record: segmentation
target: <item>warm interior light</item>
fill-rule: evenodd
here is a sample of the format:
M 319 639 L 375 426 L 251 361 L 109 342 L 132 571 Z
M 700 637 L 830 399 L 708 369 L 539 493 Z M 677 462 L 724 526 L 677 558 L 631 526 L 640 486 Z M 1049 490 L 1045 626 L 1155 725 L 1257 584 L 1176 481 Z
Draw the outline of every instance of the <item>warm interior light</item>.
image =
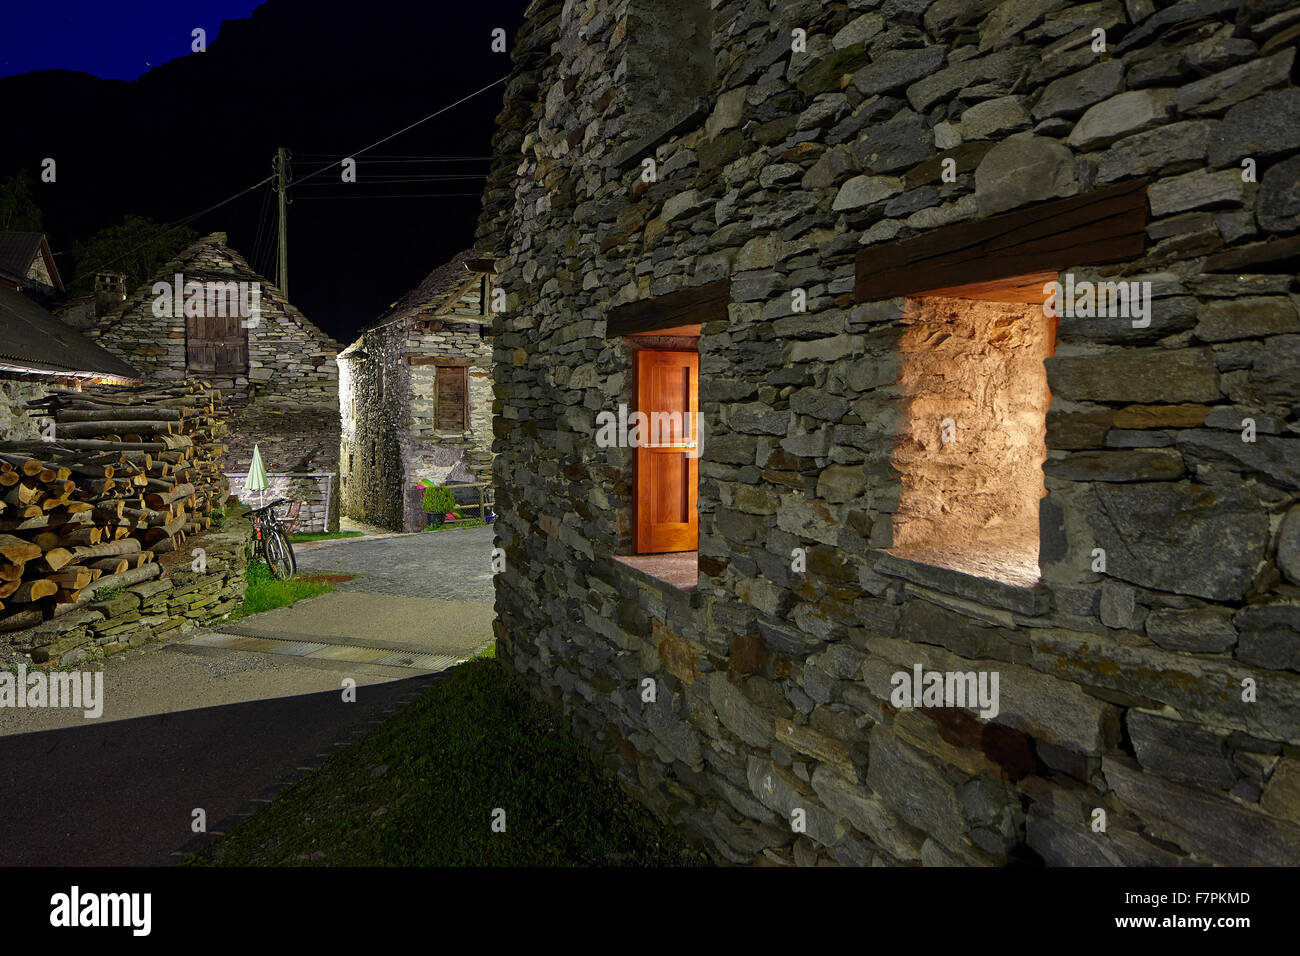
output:
M 980 286 L 980 298 L 929 295 L 908 299 L 904 320 L 909 325 L 900 343 L 900 386 L 904 399 L 904 419 L 891 459 L 901 476 L 902 490 L 894 520 L 891 554 L 1026 587 L 1038 582 L 1038 503 L 1044 495 L 1045 417 L 1051 401 L 1043 362 L 1055 346 L 1055 319 L 1044 315 L 1041 301 L 1025 304 L 1020 280 L 1010 279 L 1006 302 L 993 299 L 987 284 Z

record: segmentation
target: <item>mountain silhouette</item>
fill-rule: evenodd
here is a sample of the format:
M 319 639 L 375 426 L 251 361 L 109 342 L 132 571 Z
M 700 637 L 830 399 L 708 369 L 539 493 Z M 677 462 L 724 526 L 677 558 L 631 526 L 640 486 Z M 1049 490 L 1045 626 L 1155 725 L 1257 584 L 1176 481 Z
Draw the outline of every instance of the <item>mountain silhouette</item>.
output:
M 225 21 L 204 51 L 156 66 L 135 81 L 107 80 L 76 71 L 49 69 L 0 79 L 0 99 L 23 107 L 6 129 L 8 147 L 0 157 L 0 177 L 27 171 L 65 282 L 102 263 L 75 263 L 72 245 L 130 213 L 169 223 L 220 202 L 270 174 L 277 146 L 291 149 L 293 177 L 299 182 L 334 159 L 349 155 L 508 74 L 509 56 L 491 51 L 492 30 L 501 27 L 513 41 L 528 0 L 487 0 L 465 5 L 403 0 L 371 0 L 343 5 L 312 0 L 269 0 L 246 18 Z M 343 184 L 337 167 L 291 189 L 289 216 L 289 289 L 291 300 L 328 333 L 345 342 L 435 267 L 472 242 L 483 179 L 421 181 L 410 176 L 485 174 L 487 161 L 385 163 L 367 156 L 488 156 L 494 120 L 501 106 L 504 85 L 500 85 L 358 157 L 357 184 Z M 274 280 L 274 204 L 269 183 L 188 224 L 200 233 L 226 231 L 231 244 Z M 56 182 L 40 182 L 41 162 L 47 156 L 57 160 Z M 433 193 L 440 198 L 357 198 Z

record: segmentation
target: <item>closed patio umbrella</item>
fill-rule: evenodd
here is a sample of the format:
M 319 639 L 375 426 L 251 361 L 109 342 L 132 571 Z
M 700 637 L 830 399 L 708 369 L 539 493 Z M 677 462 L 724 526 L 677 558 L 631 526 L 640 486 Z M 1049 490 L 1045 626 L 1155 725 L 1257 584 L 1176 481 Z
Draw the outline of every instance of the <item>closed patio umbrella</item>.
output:
M 246 482 L 246 490 L 259 492 L 259 507 L 265 499 L 263 493 L 269 486 L 269 480 L 260 453 L 259 446 L 255 444 L 254 450 Z

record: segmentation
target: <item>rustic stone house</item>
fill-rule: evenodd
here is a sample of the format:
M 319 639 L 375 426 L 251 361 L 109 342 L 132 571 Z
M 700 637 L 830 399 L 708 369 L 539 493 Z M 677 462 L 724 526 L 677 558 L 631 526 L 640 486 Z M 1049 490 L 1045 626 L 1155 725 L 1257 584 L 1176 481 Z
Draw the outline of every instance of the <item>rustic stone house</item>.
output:
M 62 296 L 65 290 L 55 260 L 45 236 L 38 232 L 2 231 L 0 235 L 0 287 L 22 292 L 35 301 L 49 303 Z
M 1300 859 L 1300 338 L 1295 264 L 1300 256 L 1300 93 L 1294 78 L 1300 11 L 1284 0 L 1130 0 L 1072 5 L 1068 0 L 697 0 L 667 19 L 653 0 L 534 1 L 517 41 L 478 244 L 496 255 L 506 310 L 496 320 L 498 538 L 508 563 L 497 576 L 498 657 L 538 694 L 561 704 L 630 791 L 727 860 L 863 864 L 1292 864 Z M 671 427 L 650 445 L 597 440 L 620 405 L 626 415 L 700 412 L 698 426 Z
M 300 530 L 336 529 L 338 517 L 338 343 L 319 330 L 237 252 L 227 245 L 226 234 L 217 232 L 200 239 L 159 270 L 157 274 L 98 320 L 87 334 L 140 370 L 147 381 L 167 382 L 194 376 L 212 381 L 239 410 L 232 416 L 225 465 L 233 494 L 240 495 L 255 443 L 259 448 L 274 489 L 267 493 L 305 501 L 309 508 L 297 525 Z
M 100 383 L 124 384 L 139 381 L 139 373 L 119 358 L 60 322 L 35 301 L 12 289 L 0 287 L 0 441 L 29 441 L 42 439 L 41 419 L 30 416 L 27 404 L 60 389 L 80 389 Z
M 490 479 L 492 394 L 491 372 L 492 344 L 489 308 L 492 262 L 466 250 L 435 270 L 339 354 L 342 500 L 343 513 L 356 520 L 397 530 L 420 530 L 425 524 L 419 480 L 441 483 L 478 481 Z

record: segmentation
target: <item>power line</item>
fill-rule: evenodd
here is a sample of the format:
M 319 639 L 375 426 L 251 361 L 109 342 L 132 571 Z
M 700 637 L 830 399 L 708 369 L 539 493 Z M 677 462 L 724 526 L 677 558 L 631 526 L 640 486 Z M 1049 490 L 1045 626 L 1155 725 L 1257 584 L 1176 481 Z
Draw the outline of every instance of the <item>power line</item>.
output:
M 296 185 L 300 185 L 306 181 L 336 166 L 341 165 L 344 159 L 353 158 L 406 132 L 490 89 L 506 81 L 509 76 L 503 76 L 497 80 L 469 94 L 454 102 L 363 148 L 337 160 L 329 165 L 308 175 L 297 181 Z
M 271 214 L 273 189 L 267 188 L 263 193 L 262 203 L 258 216 L 257 225 L 252 254 L 250 260 L 259 274 L 268 275 L 266 268 L 269 257 L 268 243 L 272 228 L 273 214 Z
M 486 161 L 493 160 L 493 156 L 420 156 L 401 154 L 391 154 L 386 156 L 376 155 L 367 156 L 368 161 L 386 164 L 395 163 L 457 162 Z M 312 157 L 321 157 L 314 161 L 309 161 L 307 165 L 317 165 L 327 159 L 333 160 L 335 154 L 295 153 L 297 158 Z M 333 161 L 324 164 L 327 169 L 333 165 Z
M 481 198 L 482 193 L 462 193 L 458 194 L 438 193 L 430 194 L 389 194 L 381 195 L 347 196 L 310 195 L 297 197 L 301 200 L 309 201 L 391 199 L 445 198 Z
M 139 244 L 116 257 L 93 268 L 79 272 L 68 284 L 71 284 L 86 276 L 99 271 L 123 259 L 142 248 L 159 240 L 169 233 L 203 215 L 225 205 L 270 181 L 272 177 L 268 177 L 218 203 L 166 225 L 157 233 Z
M 429 176 L 412 176 L 408 177 L 396 176 L 358 179 L 354 182 L 331 182 L 325 181 L 312 184 L 313 187 L 322 186 L 336 187 L 341 186 L 347 186 L 352 187 L 377 184 L 405 184 L 439 182 L 470 181 L 485 181 L 488 177 L 483 174 L 468 174 L 466 175 Z

